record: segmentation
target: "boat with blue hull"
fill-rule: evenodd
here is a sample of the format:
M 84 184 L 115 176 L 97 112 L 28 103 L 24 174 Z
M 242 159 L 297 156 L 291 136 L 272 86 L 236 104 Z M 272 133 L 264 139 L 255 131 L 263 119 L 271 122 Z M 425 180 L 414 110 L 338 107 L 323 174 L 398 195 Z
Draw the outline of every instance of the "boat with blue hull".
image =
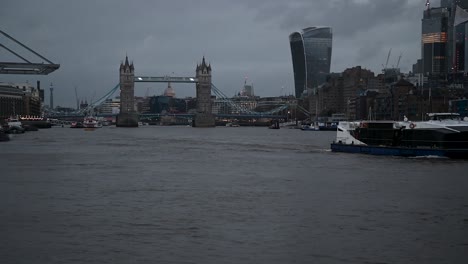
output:
M 468 158 L 468 120 L 462 120 L 458 114 L 452 113 L 430 113 L 428 121 L 411 122 L 407 120 L 403 121 L 366 121 L 340 122 L 337 129 L 337 138 L 331 145 L 331 150 L 335 152 L 341 152 L 410 157 L 423 156 L 438 156 L 452 158 Z
M 319 125 L 315 123 L 311 123 L 310 125 L 303 125 L 301 128 L 302 131 L 318 131 L 320 130 Z
M 426 148 L 428 149 L 420 148 L 391 147 L 377 146 L 348 145 L 339 143 L 331 143 L 331 150 L 335 152 L 339 152 L 356 153 L 376 155 L 391 156 L 415 157 L 422 156 L 435 156 L 453 158 L 468 158 L 468 149 L 434 149 Z

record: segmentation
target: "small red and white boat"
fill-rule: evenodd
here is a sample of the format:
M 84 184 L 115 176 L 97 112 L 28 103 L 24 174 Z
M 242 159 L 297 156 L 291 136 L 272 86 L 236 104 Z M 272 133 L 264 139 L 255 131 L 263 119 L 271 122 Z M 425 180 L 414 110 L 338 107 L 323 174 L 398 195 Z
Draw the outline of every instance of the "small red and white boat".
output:
M 83 124 L 84 128 L 99 128 L 103 126 L 101 124 L 96 117 L 92 116 L 88 116 L 84 118 Z

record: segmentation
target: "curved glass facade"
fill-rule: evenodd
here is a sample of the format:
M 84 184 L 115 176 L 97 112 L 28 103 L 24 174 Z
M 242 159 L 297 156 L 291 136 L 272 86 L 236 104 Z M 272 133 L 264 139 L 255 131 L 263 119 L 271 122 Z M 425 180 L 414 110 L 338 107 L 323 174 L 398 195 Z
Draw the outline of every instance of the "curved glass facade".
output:
M 295 86 L 295 94 L 298 99 L 301 96 L 304 90 L 315 87 L 325 82 L 327 76 L 330 72 L 331 57 L 332 51 L 332 29 L 328 27 L 311 27 L 303 29 L 301 32 L 294 32 L 289 37 L 293 66 Z

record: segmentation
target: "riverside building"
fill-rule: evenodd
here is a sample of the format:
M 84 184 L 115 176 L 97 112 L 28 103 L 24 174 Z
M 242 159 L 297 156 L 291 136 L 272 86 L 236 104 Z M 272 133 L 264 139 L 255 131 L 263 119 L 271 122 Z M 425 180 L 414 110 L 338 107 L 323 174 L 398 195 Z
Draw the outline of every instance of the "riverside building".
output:
M 19 83 L 15 84 L 9 83 L 0 83 L 0 118 L 7 118 L 11 116 L 41 116 L 41 105 L 42 107 L 41 93 L 43 96 L 43 92 L 40 88 L 38 82 L 38 87 L 34 87 L 27 83 Z

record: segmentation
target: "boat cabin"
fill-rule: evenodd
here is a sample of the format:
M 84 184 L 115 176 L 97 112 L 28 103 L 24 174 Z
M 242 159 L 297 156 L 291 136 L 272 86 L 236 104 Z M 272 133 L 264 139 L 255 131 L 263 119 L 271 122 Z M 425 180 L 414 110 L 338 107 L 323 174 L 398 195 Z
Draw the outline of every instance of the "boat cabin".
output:
M 457 113 L 428 113 L 429 120 L 434 121 L 450 120 L 461 121 L 461 118 L 459 114 Z

